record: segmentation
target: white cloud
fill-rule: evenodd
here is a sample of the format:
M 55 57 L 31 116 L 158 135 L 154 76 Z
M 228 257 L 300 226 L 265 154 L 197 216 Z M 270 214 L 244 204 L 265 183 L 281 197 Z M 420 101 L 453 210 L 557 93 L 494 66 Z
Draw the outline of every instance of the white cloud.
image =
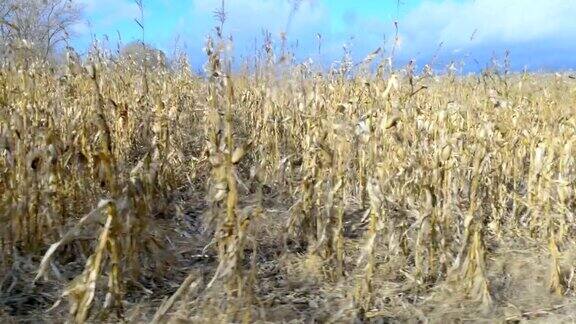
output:
M 401 45 L 397 52 L 398 63 L 415 57 L 419 64 L 424 64 L 436 51 L 440 42 L 444 44 L 439 54 L 444 62 L 465 57 L 476 59 L 483 64 L 489 60 L 493 50 L 500 54 L 505 49 L 511 49 L 518 64 L 557 66 L 556 61 L 562 61 L 562 66 L 566 67 L 576 63 L 573 53 L 576 49 L 576 19 L 572 17 L 576 10 L 576 0 L 408 0 L 412 5 L 402 8 L 399 23 Z M 322 34 L 322 49 L 324 64 L 342 56 L 342 45 L 350 41 L 355 60 L 359 59 L 381 46 L 386 38 L 386 49 L 389 54 L 394 33 L 393 22 L 395 15 L 388 6 L 383 5 L 380 11 L 363 11 L 358 9 L 370 1 L 393 1 L 389 0 L 357 0 L 348 2 L 328 0 L 302 0 L 299 10 L 294 13 L 288 32 L 289 46 L 298 40 L 299 46 L 296 52 L 299 58 L 316 57 L 317 44 L 316 33 Z M 154 29 L 162 32 L 148 32 L 152 40 L 167 50 L 178 34 L 181 47 L 184 43 L 193 61 L 198 67 L 205 60 L 202 48 L 206 37 L 217 23 L 212 13 L 221 5 L 221 0 L 162 0 L 155 0 L 167 9 L 151 11 L 147 26 L 153 25 Z M 277 46 L 279 36 L 287 27 L 295 0 L 226 0 L 227 19 L 224 34 L 233 36 L 236 59 L 240 60 L 240 55 L 253 55 L 254 45 L 262 46 L 262 30 L 270 31 Z M 108 33 L 114 35 L 117 27 L 123 24 L 124 28 L 119 28 L 124 38 L 125 34 L 136 33 L 132 19 L 140 14 L 136 5 L 132 0 L 78 0 L 84 5 L 93 25 L 93 30 L 99 34 Z M 165 27 L 165 19 L 174 19 L 178 23 L 169 23 L 170 27 Z M 78 26 L 79 33 L 87 33 L 87 26 Z
M 434 2 L 426 1 L 409 13 L 401 22 L 401 32 L 404 36 L 406 44 L 411 51 L 425 50 L 443 42 L 448 48 L 466 48 L 491 44 L 517 44 L 542 40 L 574 38 L 576 31 L 576 20 L 573 15 L 576 11 L 576 1 L 568 0 L 469 0 L 464 2 L 445 1 L 441 2 Z

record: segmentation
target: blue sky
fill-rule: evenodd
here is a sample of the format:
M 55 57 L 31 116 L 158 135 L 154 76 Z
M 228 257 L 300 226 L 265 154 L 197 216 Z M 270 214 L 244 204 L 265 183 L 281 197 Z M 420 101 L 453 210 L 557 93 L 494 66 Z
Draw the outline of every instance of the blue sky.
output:
M 467 71 L 486 66 L 494 55 L 500 57 L 509 49 L 512 65 L 515 69 L 548 70 L 574 69 L 576 65 L 576 0 L 401 0 L 399 7 L 396 0 L 303 0 L 297 11 L 291 15 L 294 0 L 226 0 L 228 17 L 224 34 L 233 36 L 236 59 L 252 55 L 255 42 L 261 45 L 263 29 L 270 31 L 278 43 L 280 32 L 287 31 L 289 45 L 294 46 L 298 61 L 308 58 L 327 64 L 342 57 L 344 43 L 351 49 L 354 59 L 359 60 L 381 45 L 390 52 L 394 35 L 394 21 L 398 18 L 399 40 L 397 51 L 398 62 L 414 59 L 419 67 L 429 62 L 438 48 L 437 68 L 452 61 L 463 62 Z M 144 0 L 145 12 L 146 41 L 170 54 L 177 48 L 187 52 L 193 65 L 200 67 L 204 61 L 203 49 L 205 38 L 212 30 L 215 23 L 213 12 L 220 4 L 221 0 Z M 124 44 L 140 37 L 140 31 L 133 19 L 139 16 L 138 8 L 133 0 L 78 0 L 85 8 L 85 21 L 75 26 L 76 47 L 83 51 L 94 36 L 100 40 L 107 34 L 111 46 L 115 46 L 119 33 Z M 317 52 L 317 33 L 322 34 L 322 50 L 320 57 Z

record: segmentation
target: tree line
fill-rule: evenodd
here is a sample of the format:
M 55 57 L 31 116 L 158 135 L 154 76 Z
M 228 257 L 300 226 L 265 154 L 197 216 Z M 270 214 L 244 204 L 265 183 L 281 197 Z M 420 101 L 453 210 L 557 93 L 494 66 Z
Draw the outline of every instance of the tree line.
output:
M 84 18 L 84 11 L 81 4 L 73 0 L 0 0 L 0 56 L 5 59 L 15 59 L 22 61 L 38 60 L 45 62 L 54 61 L 55 57 L 59 50 L 66 47 L 71 48 L 71 42 L 75 36 L 73 29 L 75 25 L 80 24 Z M 164 58 L 164 54 L 151 46 L 140 41 L 134 41 L 124 46 L 119 54 L 133 58 L 153 65 L 160 64 L 159 58 Z

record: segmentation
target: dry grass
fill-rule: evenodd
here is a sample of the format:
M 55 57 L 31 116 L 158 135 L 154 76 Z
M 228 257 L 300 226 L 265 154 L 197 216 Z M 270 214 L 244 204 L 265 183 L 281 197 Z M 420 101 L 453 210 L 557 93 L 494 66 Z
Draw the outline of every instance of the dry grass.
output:
M 94 54 L 84 67 L 70 61 L 68 68 L 54 71 L 41 65 L 3 66 L 0 72 L 0 268 L 0 318 L 7 322 L 43 320 L 157 322 L 230 322 L 477 321 L 574 321 L 575 255 L 574 199 L 576 119 L 575 114 L 576 82 L 565 75 L 504 75 L 494 71 L 470 77 L 413 75 L 409 69 L 393 71 L 384 63 L 370 73 L 371 56 L 356 68 L 345 62 L 328 73 L 320 74 L 305 64 L 291 66 L 284 57 L 277 61 L 269 45 L 255 73 L 231 74 L 221 40 L 207 43 L 207 80 L 194 76 L 184 61 L 173 69 L 159 69 L 143 74 L 137 63 Z

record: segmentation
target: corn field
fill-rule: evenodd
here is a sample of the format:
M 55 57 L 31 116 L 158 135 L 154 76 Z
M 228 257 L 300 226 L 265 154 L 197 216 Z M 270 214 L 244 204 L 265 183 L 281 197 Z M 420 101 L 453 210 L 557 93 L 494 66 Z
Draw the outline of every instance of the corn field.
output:
M 294 64 L 268 47 L 254 69 L 234 72 L 221 42 L 207 41 L 206 78 L 195 75 L 184 58 L 172 67 L 143 71 L 137 62 L 113 57 L 96 50 L 85 63 L 71 61 L 57 69 L 33 62 L 2 65 L 0 72 L 0 318 L 4 322 L 37 321 L 167 323 L 289 322 L 300 323 L 507 321 L 575 321 L 576 312 L 576 242 L 574 182 L 576 175 L 576 81 L 567 74 L 510 74 L 493 69 L 474 75 L 416 73 L 409 67 L 392 69 L 390 62 L 371 55 L 355 66 L 347 60 L 322 73 L 310 63 Z

